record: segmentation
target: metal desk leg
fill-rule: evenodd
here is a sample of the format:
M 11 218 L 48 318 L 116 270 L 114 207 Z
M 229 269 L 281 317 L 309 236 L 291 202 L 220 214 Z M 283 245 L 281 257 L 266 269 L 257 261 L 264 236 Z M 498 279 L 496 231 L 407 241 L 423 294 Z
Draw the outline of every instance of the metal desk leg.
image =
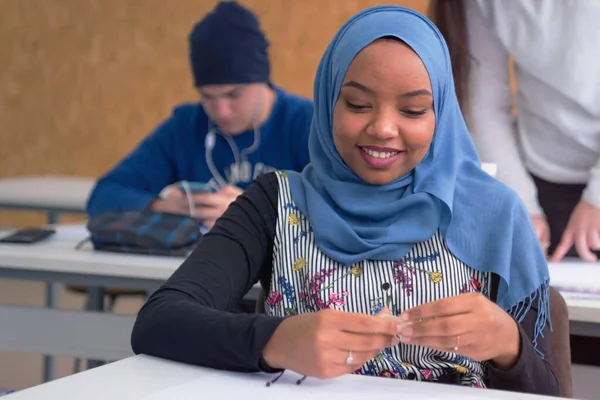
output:
M 104 311 L 104 302 L 105 292 L 104 288 L 100 287 L 87 287 L 87 301 L 86 310 L 89 311 L 101 312 Z M 87 360 L 87 369 L 91 369 L 105 364 L 105 361 L 93 360 Z
M 45 304 L 47 308 L 57 308 L 58 285 L 49 281 L 46 285 L 46 299 Z M 45 355 L 43 358 L 43 382 L 48 382 L 54 379 L 54 371 L 55 367 L 54 358 L 50 356 Z M 59 219 L 59 213 L 53 212 L 48 212 L 47 217 L 47 223 L 50 225 L 54 225 L 58 223 Z

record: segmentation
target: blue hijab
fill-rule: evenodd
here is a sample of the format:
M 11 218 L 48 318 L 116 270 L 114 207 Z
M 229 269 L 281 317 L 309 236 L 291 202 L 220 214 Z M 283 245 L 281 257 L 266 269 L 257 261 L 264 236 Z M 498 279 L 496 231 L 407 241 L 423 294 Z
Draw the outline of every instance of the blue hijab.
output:
M 479 271 L 496 273 L 500 278 L 496 303 L 520 322 L 536 299 L 538 314 L 534 343 L 549 319 L 548 291 L 549 275 L 546 260 L 527 213 L 517 194 L 482 170 L 480 161 L 470 137 L 455 95 L 449 54 L 443 37 L 432 22 L 417 12 L 398 6 L 379 6 L 364 10 L 345 23 L 330 43 L 319 65 L 314 85 L 314 113 L 309 140 L 310 164 L 300 173 L 288 171 L 291 192 L 294 202 L 311 224 L 318 248 L 334 260 L 349 266 L 363 260 L 401 260 L 416 243 L 428 240 L 439 230 L 451 252 L 464 263 Z M 422 161 L 407 175 L 385 185 L 367 184 L 343 162 L 334 144 L 332 130 L 332 115 L 347 69 L 356 55 L 369 44 L 382 37 L 395 37 L 410 46 L 422 60 L 429 74 L 433 91 L 436 126 L 430 149 Z

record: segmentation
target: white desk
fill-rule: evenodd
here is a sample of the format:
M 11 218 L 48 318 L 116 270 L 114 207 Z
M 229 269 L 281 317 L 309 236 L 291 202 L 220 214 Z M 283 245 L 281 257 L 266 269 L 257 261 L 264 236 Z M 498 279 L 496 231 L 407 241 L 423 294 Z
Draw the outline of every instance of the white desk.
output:
M 95 181 L 89 178 L 54 176 L 27 176 L 23 177 L 7 178 L 0 179 L 0 208 L 46 212 L 48 224 L 58 224 L 60 213 L 84 213 L 87 199 L 94 185 Z M 57 287 L 49 283 L 46 294 L 46 305 L 51 308 L 56 307 Z M 50 357 L 44 357 L 44 381 L 52 379 L 54 366 L 53 361 Z
M 32 245 L 18 245 L 0 244 L 0 278 L 11 278 L 87 285 L 91 287 L 118 287 L 132 289 L 140 289 L 151 292 L 157 289 L 174 271 L 183 262 L 183 258 L 119 254 L 93 251 L 89 243 L 80 250 L 75 249 L 76 244 L 87 237 L 87 232 L 82 225 L 58 226 L 56 235 L 46 241 Z M 129 339 L 134 317 L 104 313 L 0 305 L 0 320 L 2 324 L 2 334 L 0 338 L 0 349 L 56 355 L 67 355 L 91 359 L 121 359 L 131 355 Z M 600 298 L 582 299 L 565 295 L 569 308 L 572 329 L 573 333 L 591 336 L 600 336 Z M 600 281 L 588 278 L 590 274 L 600 271 L 600 265 L 567 262 L 550 266 L 552 284 L 560 287 L 578 282 L 600 288 Z M 255 287 L 249 297 L 255 297 L 259 289 Z
M 349 375 L 329 380 L 306 379 L 299 387 L 294 383 L 298 376 L 291 372 L 286 372 L 280 380 L 270 387 L 265 387 L 265 382 L 274 376 L 263 374 L 239 374 L 213 370 L 161 360 L 145 356 L 136 356 L 9 395 L 11 400 L 33 400 L 46 399 L 77 400 L 81 399 L 94 400 L 118 399 L 123 400 L 168 400 L 225 399 L 256 399 L 260 398 L 328 400 L 335 399 L 349 400 L 371 398 L 402 398 L 414 400 L 431 400 L 435 399 L 458 400 L 490 399 L 503 400 L 551 400 L 555 397 L 537 396 L 490 390 L 466 388 L 448 385 Z
M 131 289 L 141 289 L 151 293 L 162 284 L 182 262 L 182 258 L 133 255 L 94 252 L 89 244 L 77 251 L 74 246 L 88 235 L 83 226 L 75 225 L 70 227 L 59 227 L 56 234 L 46 241 L 32 245 L 0 244 L 0 278 L 36 280 L 53 283 L 80 284 L 96 287 L 106 287 L 110 286 Z M 2 324 L 2 333 L 0 337 L 0 349 L 54 355 L 67 355 L 89 359 L 112 360 L 132 356 L 129 339 L 135 316 L 126 316 L 100 312 L 73 311 L 45 308 L 0 305 L 0 320 Z
M 142 289 L 149 293 L 155 291 L 183 262 L 184 258 L 120 254 L 94 251 L 89 243 L 79 250 L 74 247 L 88 235 L 85 227 L 78 225 L 58 226 L 56 234 L 46 241 L 32 245 L 0 244 L 0 278 L 22 279 L 85 285 L 92 287 L 117 287 L 127 289 Z M 99 360 L 115 360 L 132 356 L 129 340 L 135 317 L 99 312 L 77 311 L 4 305 L 0 305 L 0 319 L 1 323 L 0 350 L 71 356 Z M 257 285 L 247 296 L 256 298 L 259 290 Z
M 566 260 L 560 263 L 550 265 L 551 285 L 559 290 L 565 299 L 569 309 L 570 329 L 572 334 L 593 337 L 600 337 L 600 263 L 587 263 L 579 261 L 570 260 Z
M 0 208 L 17 209 L 48 212 L 48 214 L 71 213 L 84 213 L 87 199 L 93 187 L 95 180 L 87 178 L 52 176 L 27 176 L 29 177 L 7 178 L 0 179 Z M 50 221 L 51 225 L 57 221 Z

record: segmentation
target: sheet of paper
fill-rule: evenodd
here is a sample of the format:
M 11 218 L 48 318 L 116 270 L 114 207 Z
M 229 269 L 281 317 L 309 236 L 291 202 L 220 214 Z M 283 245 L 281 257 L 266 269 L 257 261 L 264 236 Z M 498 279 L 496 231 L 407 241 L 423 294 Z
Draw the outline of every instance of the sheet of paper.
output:
M 566 261 L 558 263 L 554 263 L 549 266 L 550 270 L 551 285 L 561 291 L 583 293 L 595 293 L 600 294 L 600 263 L 590 263 L 578 261 Z
M 259 374 L 239 374 L 223 372 L 211 372 L 187 383 L 147 396 L 142 400 L 163 400 L 167 399 L 192 400 L 213 398 L 232 399 L 236 398 L 241 399 L 270 398 L 275 399 L 330 400 L 334 399 L 355 400 L 362 400 L 376 398 L 382 396 L 415 400 L 438 400 L 442 397 L 446 400 L 462 400 L 481 399 L 481 389 L 464 388 L 440 384 L 412 382 L 393 379 L 383 378 L 348 376 L 342 378 L 327 380 L 320 380 L 313 378 L 307 378 L 300 386 L 295 383 L 301 377 L 293 372 L 287 372 L 275 383 L 268 388 L 265 383 L 275 376 Z M 503 398 L 494 396 L 499 392 L 485 391 L 494 398 Z

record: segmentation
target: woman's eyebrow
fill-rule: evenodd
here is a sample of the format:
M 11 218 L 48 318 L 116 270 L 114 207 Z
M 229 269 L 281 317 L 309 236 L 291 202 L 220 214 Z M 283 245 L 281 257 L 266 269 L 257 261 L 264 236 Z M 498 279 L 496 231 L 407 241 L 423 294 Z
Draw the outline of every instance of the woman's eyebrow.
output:
M 372 94 L 375 92 L 374 91 L 366 86 L 359 83 L 355 81 L 349 81 L 345 83 L 344 82 L 343 87 L 352 87 L 362 91 L 368 94 Z
M 403 94 L 402 97 L 407 97 L 426 96 L 432 96 L 432 94 L 429 90 L 425 89 L 420 89 L 418 90 L 417 90 L 409 92 Z
M 374 90 L 362 84 L 352 80 L 352 81 L 345 82 L 342 86 L 345 87 L 352 87 L 362 91 L 368 94 L 373 94 Z M 410 98 L 420 96 L 433 96 L 429 90 L 425 89 L 419 89 L 412 91 L 408 92 L 401 95 L 401 97 Z

